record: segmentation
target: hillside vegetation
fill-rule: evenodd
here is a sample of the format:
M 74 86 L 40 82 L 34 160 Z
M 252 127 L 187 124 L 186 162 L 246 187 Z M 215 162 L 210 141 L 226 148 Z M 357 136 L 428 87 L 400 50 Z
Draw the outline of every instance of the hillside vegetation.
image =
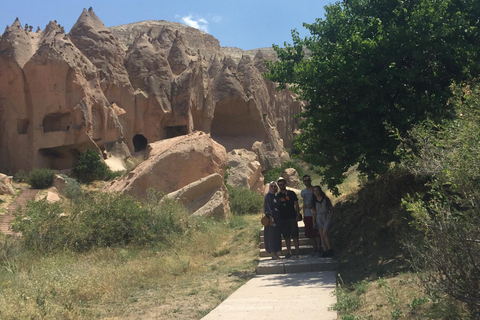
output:
M 480 146 L 479 142 L 480 122 L 480 97 L 478 84 L 451 87 L 455 94 L 449 102 L 454 105 L 457 116 L 454 120 L 447 120 L 438 125 L 427 121 L 417 126 L 406 135 L 397 137 L 401 143 L 397 151 L 402 158 L 401 162 L 391 168 L 389 172 L 363 184 L 357 192 L 338 199 L 332 237 L 340 253 L 339 288 L 337 292 L 339 301 L 336 307 L 343 319 L 478 319 L 480 315 L 480 219 L 479 204 Z

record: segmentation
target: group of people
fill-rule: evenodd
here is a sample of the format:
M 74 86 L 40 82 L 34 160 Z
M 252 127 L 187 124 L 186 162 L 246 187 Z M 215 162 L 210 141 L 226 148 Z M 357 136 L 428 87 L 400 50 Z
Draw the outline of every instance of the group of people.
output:
M 298 223 L 302 218 L 300 210 L 299 200 L 295 192 L 287 190 L 286 179 L 280 178 L 277 182 L 273 181 L 269 183 L 269 188 L 264 200 L 264 214 L 271 219 L 270 225 L 266 226 L 264 230 L 265 247 L 266 251 L 272 254 L 272 259 L 278 259 L 282 248 L 282 235 L 285 241 L 287 252 L 284 258 L 299 257 L 299 232 Z M 332 257 L 333 253 L 328 236 L 328 230 L 330 226 L 333 212 L 333 207 L 331 201 L 322 190 L 320 186 L 312 186 L 310 176 L 304 175 L 302 179 L 305 187 L 301 192 L 301 196 L 303 200 L 303 218 L 305 226 L 305 236 L 311 240 L 313 247 L 312 257 Z M 295 248 L 295 255 L 292 254 L 291 242 L 292 238 Z

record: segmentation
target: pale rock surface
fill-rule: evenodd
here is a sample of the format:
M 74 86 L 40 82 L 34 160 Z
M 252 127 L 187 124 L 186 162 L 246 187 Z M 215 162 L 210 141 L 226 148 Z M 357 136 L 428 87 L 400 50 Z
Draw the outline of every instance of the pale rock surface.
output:
M 213 140 L 209 135 L 202 132 L 194 132 L 190 134 L 156 142 L 149 145 L 146 155 L 146 160 L 140 164 L 127 176 L 113 182 L 105 187 L 105 191 L 110 192 L 120 192 L 130 194 L 140 199 L 145 198 L 147 189 L 153 187 L 160 191 L 168 193 L 172 192 L 200 179 L 215 173 L 219 174 L 223 179 L 225 172 L 227 155 L 225 148 Z
M 117 144 L 124 144 L 130 153 L 144 150 L 148 144 L 198 131 L 206 132 L 229 151 L 243 148 L 256 152 L 263 171 L 277 166 L 289 156 L 284 149 L 291 146 L 299 119 L 292 116 L 300 112 L 303 106 L 289 90 L 276 91 L 274 83 L 261 77 L 265 69 L 263 60 L 276 58 L 272 48 L 246 51 L 236 48 L 222 48 L 218 40 L 202 31 L 179 24 L 165 21 L 147 21 L 107 28 L 91 8 L 83 12 L 68 34 L 53 20 L 44 30 L 34 33 L 24 30 L 18 20 L 6 29 L 0 40 L 0 151 L 0 171 L 9 174 L 38 167 L 49 167 L 56 170 L 71 169 L 76 163 L 78 154 L 90 146 L 99 150 L 107 160 Z M 124 155 L 115 155 L 125 161 Z
M 117 142 L 113 144 L 108 152 L 104 152 L 106 160 L 104 160 L 109 169 L 114 172 L 119 171 L 127 171 L 126 165 L 126 161 L 131 155 L 131 154 L 126 144 L 122 142 Z
M 60 202 L 61 200 L 60 196 L 56 193 L 48 191 L 45 197 L 44 198 L 47 202 L 51 203 Z
M 298 189 L 302 188 L 302 185 L 299 178 L 298 173 L 294 168 L 288 168 L 284 170 L 281 175 L 286 181 L 287 182 L 287 186 Z
M 223 177 L 219 173 L 215 173 L 193 182 L 182 188 L 167 195 L 168 197 L 178 201 L 185 206 L 190 213 L 196 216 L 203 216 L 223 218 L 230 214 L 230 209 L 228 199 L 228 192 L 225 186 Z
M 262 168 L 258 160 L 258 156 L 253 152 L 245 149 L 235 149 L 227 153 L 227 164 L 229 167 L 228 172 L 227 183 L 232 186 L 242 187 L 262 193 L 264 184 L 264 178 L 262 172 Z
M 65 190 L 67 186 L 67 182 L 62 176 L 58 175 L 56 175 L 53 183 L 53 187 L 55 187 L 60 193 L 65 195 Z
M 14 195 L 15 193 L 14 189 L 11 183 L 12 182 L 12 178 L 4 174 L 0 173 L 0 195 L 6 195 L 4 194 Z
M 105 159 L 105 163 L 109 169 L 113 172 L 124 171 L 126 171 L 126 165 L 122 158 L 113 156 L 109 157 L 110 158 Z

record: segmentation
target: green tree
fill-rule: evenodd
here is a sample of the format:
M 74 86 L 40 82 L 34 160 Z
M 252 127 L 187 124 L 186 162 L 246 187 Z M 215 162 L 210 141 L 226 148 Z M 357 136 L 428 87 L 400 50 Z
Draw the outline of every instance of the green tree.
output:
M 78 179 L 83 182 L 89 183 L 95 180 L 101 180 L 105 178 L 108 172 L 108 168 L 106 164 L 102 161 L 99 154 L 88 147 L 87 151 L 80 153 L 78 160 L 78 164 L 74 167 L 73 172 Z
M 324 168 L 322 175 L 325 183 L 333 190 L 343 181 L 343 173 L 356 163 L 360 171 L 370 177 L 385 172 L 391 162 L 399 159 L 394 153 L 399 143 L 391 134 L 392 128 L 403 134 L 414 125 L 426 119 L 436 121 L 455 116 L 448 101 L 452 94 L 450 87 L 453 82 L 460 82 L 478 74 L 479 30 L 480 2 L 472 0 L 345 0 L 325 7 L 325 19 L 318 19 L 312 24 L 304 24 L 311 35 L 302 40 L 296 31 L 292 31 L 293 45 L 286 44 L 284 49 L 274 44 L 279 60 L 266 63 L 269 70 L 266 77 L 279 83 L 279 89 L 287 85 L 309 104 L 301 115 L 304 120 L 301 124 L 302 131 L 295 144 L 303 153 L 303 159 Z

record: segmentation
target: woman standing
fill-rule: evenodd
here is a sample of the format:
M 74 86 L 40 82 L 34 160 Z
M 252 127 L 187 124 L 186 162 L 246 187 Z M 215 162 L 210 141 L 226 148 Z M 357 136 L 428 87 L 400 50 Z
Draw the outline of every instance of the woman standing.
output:
M 264 211 L 266 216 L 270 217 L 273 222 L 268 226 L 264 226 L 264 236 L 265 248 L 267 252 L 272 253 L 272 259 L 279 259 L 278 253 L 282 250 L 281 237 L 281 232 L 279 222 L 280 222 L 279 203 L 278 199 L 276 195 L 278 188 L 277 184 L 273 181 L 269 183 L 269 188 L 268 192 L 265 196 L 264 203 Z
M 329 239 L 328 234 L 328 230 L 330 226 L 333 213 L 333 208 L 332 204 L 330 200 L 322 190 L 320 186 L 315 186 L 313 190 L 315 206 L 315 228 L 317 228 L 319 232 L 323 249 L 322 257 L 333 257 L 333 251 L 331 248 Z

